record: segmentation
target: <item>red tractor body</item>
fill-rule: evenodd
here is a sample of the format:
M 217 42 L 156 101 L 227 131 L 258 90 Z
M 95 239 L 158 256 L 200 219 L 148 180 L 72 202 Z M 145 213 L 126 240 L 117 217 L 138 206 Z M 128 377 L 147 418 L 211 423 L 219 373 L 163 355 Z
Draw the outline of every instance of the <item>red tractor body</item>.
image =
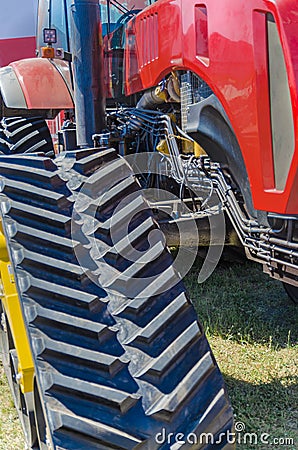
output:
M 236 0 L 224 0 L 219 3 L 215 0 L 206 0 L 203 5 L 193 0 L 160 0 L 139 14 L 129 24 L 126 30 L 124 56 L 125 94 L 129 95 L 156 85 L 173 70 L 189 70 L 195 73 L 207 83 L 220 101 L 230 121 L 242 152 L 250 183 L 255 209 L 290 214 L 298 214 L 298 45 L 298 34 L 297 3 L 293 1 L 257 1 L 240 2 Z M 270 77 L 270 51 L 268 39 L 268 25 L 277 28 L 284 59 L 278 54 L 280 67 L 285 63 L 287 79 L 276 79 Z M 276 123 L 286 111 L 287 116 L 286 128 L 277 130 Z M 274 98 L 279 92 L 270 92 L 270 82 L 272 91 L 280 91 L 280 98 Z M 291 133 L 292 141 L 286 138 Z M 109 36 L 109 43 L 113 40 L 113 36 Z M 111 80 L 111 72 L 107 79 Z

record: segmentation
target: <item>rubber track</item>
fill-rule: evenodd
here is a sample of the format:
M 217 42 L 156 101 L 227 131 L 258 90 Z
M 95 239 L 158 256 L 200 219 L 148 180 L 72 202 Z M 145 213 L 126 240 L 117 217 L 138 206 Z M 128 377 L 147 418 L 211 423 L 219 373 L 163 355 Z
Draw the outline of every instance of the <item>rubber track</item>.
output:
M 148 233 L 158 229 L 127 164 L 111 150 L 99 152 L 92 149 L 68 153 L 54 161 L 40 156 L 0 156 L 1 194 L 0 201 L 4 231 L 9 242 L 10 254 L 27 325 L 36 367 L 36 374 L 46 412 L 52 447 L 56 449 L 134 449 L 181 448 L 170 433 L 210 432 L 216 436 L 232 428 L 232 412 L 221 375 L 182 282 L 173 267 L 170 252 L 162 248 L 158 239 L 153 248 L 148 245 Z M 191 448 L 234 448 L 223 440 L 215 446 L 195 445 Z M 128 230 L 131 247 L 125 234 L 124 219 L 126 213 L 131 219 Z M 165 443 L 156 442 L 155 435 L 164 431 L 169 438 Z M 129 259 L 135 248 L 141 253 L 138 264 Z M 78 255 L 83 258 L 86 267 L 81 267 L 76 259 Z M 94 221 L 86 227 L 86 220 L 92 216 Z M 135 277 L 127 281 L 125 275 Z M 143 277 L 153 276 L 148 282 Z M 91 280 L 100 280 L 100 286 Z
M 50 133 L 46 123 L 43 119 L 36 117 L 28 118 L 15 117 L 11 118 L 3 118 L 0 127 L 0 151 L 5 154 L 17 154 L 42 152 L 46 154 L 49 153 L 53 153 L 53 146 Z

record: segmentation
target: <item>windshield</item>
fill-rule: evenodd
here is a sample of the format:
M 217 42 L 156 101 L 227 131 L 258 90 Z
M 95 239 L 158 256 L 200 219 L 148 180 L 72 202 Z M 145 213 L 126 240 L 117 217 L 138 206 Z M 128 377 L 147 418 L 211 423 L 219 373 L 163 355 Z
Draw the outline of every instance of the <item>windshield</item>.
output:
M 43 28 L 55 28 L 57 31 L 57 43 L 53 45 L 56 48 L 63 48 L 64 50 L 71 51 L 70 46 L 70 27 L 69 23 L 70 7 L 74 0 L 39 0 L 39 13 L 37 35 L 37 49 L 45 45 L 43 39 Z M 116 27 L 130 18 L 131 18 L 132 14 L 144 9 L 151 4 L 154 0 L 130 0 L 126 1 L 116 0 L 99 0 L 99 4 L 101 9 L 101 15 L 103 34 L 113 31 Z
M 150 0 L 131 0 L 124 2 L 116 0 L 110 0 L 106 1 L 104 0 L 100 0 L 101 11 L 102 23 L 107 23 L 110 16 L 110 22 L 115 23 L 125 14 L 131 11 L 138 11 L 142 10 L 152 3 Z

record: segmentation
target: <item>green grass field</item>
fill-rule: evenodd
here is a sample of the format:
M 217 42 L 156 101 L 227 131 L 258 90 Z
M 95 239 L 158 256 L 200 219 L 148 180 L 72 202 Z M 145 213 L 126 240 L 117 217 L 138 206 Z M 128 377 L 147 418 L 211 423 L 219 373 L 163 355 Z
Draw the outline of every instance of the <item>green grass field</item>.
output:
M 255 448 L 260 449 L 294 450 L 298 448 L 298 368 L 298 308 L 287 297 L 281 284 L 272 280 L 262 273 L 261 267 L 250 262 L 239 265 L 221 263 L 211 277 L 202 285 L 197 285 L 197 275 L 200 265 L 199 260 L 187 276 L 185 281 L 218 362 L 226 381 L 234 410 L 237 427 L 245 427 L 245 431 L 237 435 L 239 442 L 236 449 L 247 450 Z M 1 367 L 0 374 L 0 450 L 22 450 L 24 446 L 16 413 L 14 411 L 5 378 Z M 249 439 L 244 437 L 245 432 L 253 433 Z M 286 443 L 288 439 L 292 439 L 294 443 Z
M 243 443 L 244 433 L 239 433 L 239 443 L 236 448 L 245 450 L 254 448 L 263 449 L 289 449 L 293 450 L 298 448 L 298 328 L 298 307 L 288 299 L 282 285 L 263 274 L 260 266 L 247 262 L 241 265 L 221 264 L 207 281 L 201 285 L 197 285 L 197 271 L 195 266 L 185 280 L 201 321 L 205 327 L 209 340 L 227 384 L 235 415 L 235 421 L 245 425 L 245 432 L 256 433 L 259 445 L 250 445 L 250 441 Z M 284 445 L 286 438 L 293 439 L 294 444 Z M 271 436 L 262 436 L 266 444 L 260 442 L 262 432 Z M 274 446 L 275 438 L 279 442 Z

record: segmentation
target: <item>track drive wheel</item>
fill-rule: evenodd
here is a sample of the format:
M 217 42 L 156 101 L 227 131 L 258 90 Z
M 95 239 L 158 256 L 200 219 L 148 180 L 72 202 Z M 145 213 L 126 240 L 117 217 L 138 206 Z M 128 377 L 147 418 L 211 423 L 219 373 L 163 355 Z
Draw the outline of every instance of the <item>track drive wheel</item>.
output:
M 32 394 L 23 394 L 18 383 L 18 357 L 12 337 L 8 321 L 0 301 L 1 320 L 0 333 L 0 341 L 2 357 L 2 362 L 12 394 L 14 403 L 18 413 L 23 430 L 27 449 L 37 449 L 36 444 L 36 429 L 33 409 Z
M 10 118 L 2 118 L 0 126 L 0 152 L 7 154 L 13 154 L 32 153 L 41 152 L 53 157 L 54 153 L 52 139 L 47 125 L 44 119 L 37 117 L 28 118 L 16 117 Z
M 112 150 L 86 149 L 61 155 L 55 160 L 39 156 L 0 156 L 0 177 L 2 222 L 34 361 L 36 381 L 34 395 L 35 412 L 40 447 L 69 450 L 148 449 L 192 448 L 201 449 L 233 449 L 227 437 L 233 426 L 233 416 L 222 377 L 191 302 L 149 208 L 127 163 Z M 201 433 L 212 433 L 214 443 L 200 441 Z M 188 433 L 192 433 L 190 440 L 181 443 Z

